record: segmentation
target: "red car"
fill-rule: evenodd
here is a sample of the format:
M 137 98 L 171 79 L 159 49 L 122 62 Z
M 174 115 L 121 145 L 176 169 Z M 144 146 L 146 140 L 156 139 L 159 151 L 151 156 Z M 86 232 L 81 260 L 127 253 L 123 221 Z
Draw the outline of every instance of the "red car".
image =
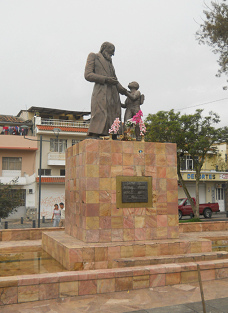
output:
M 182 216 L 194 216 L 192 208 L 188 199 L 186 198 L 180 198 L 182 199 L 178 199 L 178 204 L 179 220 L 183 219 L 182 218 Z M 204 215 L 205 218 L 211 218 L 212 214 L 212 212 L 220 212 L 218 203 L 206 203 L 204 204 L 199 204 L 199 213 L 200 215 Z M 192 198 L 194 202 L 195 204 L 196 202 L 195 198 Z

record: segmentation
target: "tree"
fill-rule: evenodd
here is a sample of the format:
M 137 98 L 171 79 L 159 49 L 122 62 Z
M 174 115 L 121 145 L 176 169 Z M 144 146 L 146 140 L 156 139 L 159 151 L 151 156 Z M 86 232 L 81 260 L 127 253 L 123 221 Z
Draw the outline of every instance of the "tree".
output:
M 182 186 L 185 193 L 192 206 L 195 217 L 199 217 L 199 187 L 200 175 L 203 164 L 208 153 L 216 153 L 215 143 L 223 141 L 227 135 L 227 128 L 216 128 L 212 125 L 219 123 L 219 116 L 215 113 L 210 112 L 209 116 L 203 117 L 202 114 L 203 110 L 198 110 L 193 114 L 189 115 L 185 114 L 181 116 L 179 112 L 176 113 L 172 110 L 168 112 L 162 110 L 155 114 L 149 114 L 146 120 L 147 133 L 146 138 L 147 141 L 162 142 L 171 142 L 177 144 L 177 172 L 179 181 Z M 189 193 L 181 173 L 181 160 L 185 152 L 194 160 L 196 184 L 196 203 L 195 205 Z
M 16 208 L 23 204 L 22 194 L 21 189 L 15 189 L 15 184 L 17 183 L 17 179 L 16 179 L 5 185 L 0 182 L 0 218 L 6 218 L 15 211 L 17 211 Z
M 220 77 L 222 73 L 228 76 L 228 5 L 224 3 L 219 4 L 213 1 L 211 3 L 212 8 L 208 7 L 206 8 L 208 9 L 203 11 L 206 17 L 203 24 L 200 25 L 200 29 L 196 34 L 196 38 L 200 44 L 205 44 L 209 45 L 214 53 L 219 55 L 218 64 L 219 64 L 219 68 L 218 72 L 216 76 Z M 225 86 L 224 89 L 228 89 Z M 226 0 L 223 1 L 226 2 Z

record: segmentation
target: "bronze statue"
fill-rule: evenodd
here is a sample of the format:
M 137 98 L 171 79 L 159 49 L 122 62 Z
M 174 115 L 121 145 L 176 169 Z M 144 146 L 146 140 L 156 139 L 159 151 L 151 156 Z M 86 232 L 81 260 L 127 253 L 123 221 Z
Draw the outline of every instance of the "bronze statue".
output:
M 104 42 L 101 46 L 99 54 L 90 53 L 87 59 L 85 70 L 85 79 L 91 82 L 95 82 L 91 102 L 91 119 L 89 128 L 88 135 L 96 138 L 103 135 L 108 135 L 111 126 L 116 118 L 119 118 L 121 121 L 121 103 L 119 94 L 126 95 L 127 91 L 118 81 L 115 72 L 112 62 L 112 57 L 115 51 L 115 46 L 108 42 Z
M 140 105 L 143 104 L 144 100 L 144 95 L 141 95 L 140 91 L 137 89 L 139 89 L 139 85 L 137 82 L 133 81 L 134 82 L 129 83 L 128 88 L 130 89 L 130 93 L 128 90 L 125 94 L 127 97 L 126 101 L 125 99 L 125 104 L 122 104 L 122 108 L 126 108 L 124 119 L 124 124 L 135 115 L 137 114 L 140 109 Z M 141 140 L 139 124 L 137 124 L 135 128 L 136 140 Z M 123 127 L 126 128 L 126 126 Z

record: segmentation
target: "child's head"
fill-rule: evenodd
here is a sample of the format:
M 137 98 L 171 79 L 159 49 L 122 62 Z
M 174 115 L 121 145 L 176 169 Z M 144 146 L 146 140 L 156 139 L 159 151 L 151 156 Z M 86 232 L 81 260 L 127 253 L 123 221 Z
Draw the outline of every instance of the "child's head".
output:
M 135 89 L 138 90 L 139 88 L 139 84 L 137 82 L 133 81 L 134 82 L 129 83 L 128 87 L 131 91 L 131 89 Z

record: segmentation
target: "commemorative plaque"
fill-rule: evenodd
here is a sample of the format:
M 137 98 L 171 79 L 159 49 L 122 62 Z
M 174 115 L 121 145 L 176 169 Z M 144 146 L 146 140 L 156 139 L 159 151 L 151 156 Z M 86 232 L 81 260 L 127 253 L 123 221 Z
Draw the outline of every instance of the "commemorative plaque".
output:
M 118 208 L 131 208 L 152 207 L 152 177 L 124 176 L 116 176 L 116 203 Z
M 141 181 L 137 182 L 133 181 L 124 181 L 121 183 L 122 187 L 122 201 L 123 203 L 146 202 L 147 204 L 148 200 L 148 183 L 146 182 Z

